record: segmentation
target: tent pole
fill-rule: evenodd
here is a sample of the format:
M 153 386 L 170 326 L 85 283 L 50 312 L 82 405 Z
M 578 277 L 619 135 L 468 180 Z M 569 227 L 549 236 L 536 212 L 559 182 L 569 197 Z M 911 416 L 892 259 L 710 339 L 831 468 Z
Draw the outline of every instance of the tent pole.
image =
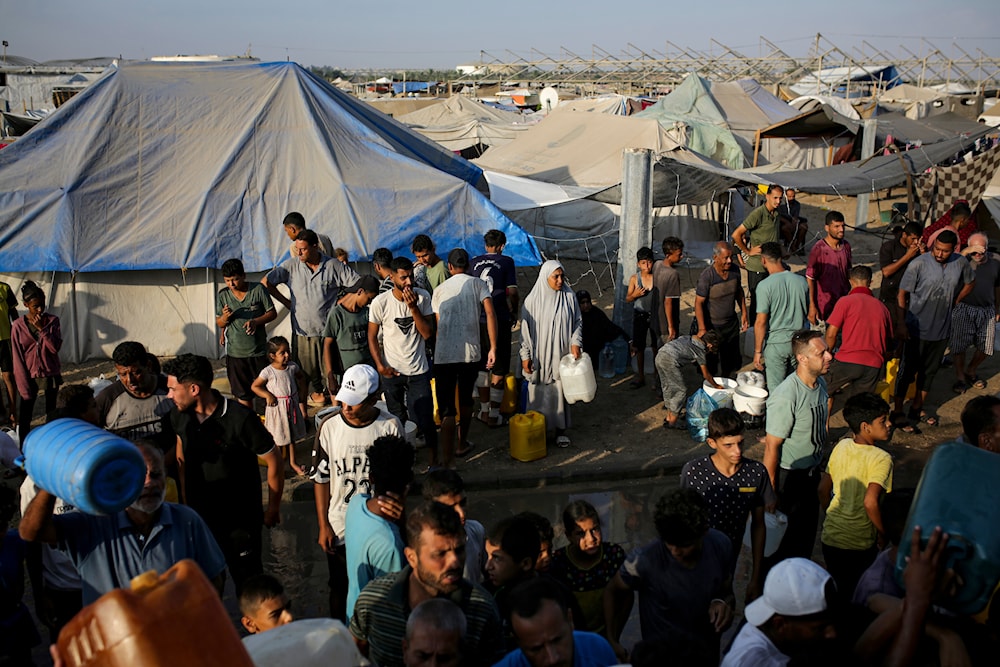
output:
M 630 276 L 635 272 L 635 259 L 638 248 L 652 244 L 652 183 L 653 165 L 652 150 L 643 148 L 626 148 L 623 153 L 623 168 L 621 190 L 621 217 L 619 223 L 619 247 L 615 286 L 615 304 L 613 321 L 627 331 L 631 331 L 632 306 L 625 301 Z
M 761 131 L 758 129 L 755 134 L 754 154 L 753 163 L 753 167 L 757 167 L 758 163 L 759 151 L 761 139 Z

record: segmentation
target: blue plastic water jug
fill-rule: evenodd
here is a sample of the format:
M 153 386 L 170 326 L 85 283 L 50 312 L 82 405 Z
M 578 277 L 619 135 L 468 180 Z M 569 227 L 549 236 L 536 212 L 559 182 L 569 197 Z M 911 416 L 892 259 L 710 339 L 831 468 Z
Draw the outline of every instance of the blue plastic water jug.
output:
M 610 343 L 606 343 L 600 354 L 599 365 L 599 375 L 603 378 L 612 378 L 615 374 L 615 359 L 614 352 Z
M 1000 455 L 962 443 L 946 443 L 938 446 L 923 471 L 899 546 L 895 575 L 902 584 L 902 574 L 910 551 L 913 528 L 918 525 L 922 528 L 922 547 L 926 544 L 934 528 L 939 525 L 950 536 L 944 556 L 946 567 L 954 569 L 964 582 L 954 599 L 938 602 L 944 607 L 961 615 L 974 614 L 985 608 L 1000 578 L 1000 534 L 996 522 L 996 509 L 1000 502 Z
M 614 352 L 614 371 L 616 375 L 624 374 L 628 369 L 630 356 L 629 343 L 624 339 L 620 337 L 612 341 L 611 345 Z
M 140 450 L 131 442 L 89 423 L 75 419 L 59 419 L 31 430 L 23 445 L 26 471 L 39 487 L 53 494 L 88 514 L 113 514 L 127 507 L 139 497 L 145 482 L 146 465 Z

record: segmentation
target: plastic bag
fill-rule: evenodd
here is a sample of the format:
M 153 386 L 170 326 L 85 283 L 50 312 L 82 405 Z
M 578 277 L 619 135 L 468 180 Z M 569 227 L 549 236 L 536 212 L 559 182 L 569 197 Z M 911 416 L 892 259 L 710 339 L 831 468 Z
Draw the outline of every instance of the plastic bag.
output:
M 95 396 L 101 393 L 104 389 L 113 384 L 113 382 L 105 377 L 104 374 L 100 374 L 97 378 L 88 378 L 86 381 L 87 385 L 93 390 Z
M 736 380 L 738 386 L 750 386 L 762 389 L 766 388 L 766 382 L 764 374 L 757 371 L 746 371 L 738 373 Z
M 707 394 L 703 388 L 699 388 L 687 401 L 687 421 L 689 434 L 696 442 L 705 442 L 707 438 L 709 414 L 718 408 L 718 404 Z

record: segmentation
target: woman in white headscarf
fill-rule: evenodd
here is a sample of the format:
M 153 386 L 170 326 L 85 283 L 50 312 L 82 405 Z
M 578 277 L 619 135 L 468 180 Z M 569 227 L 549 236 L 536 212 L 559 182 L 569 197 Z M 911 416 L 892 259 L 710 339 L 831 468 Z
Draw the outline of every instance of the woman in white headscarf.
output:
M 562 264 L 552 259 L 543 263 L 533 289 L 525 299 L 522 312 L 520 357 L 524 376 L 528 383 L 527 410 L 537 410 L 545 416 L 547 430 L 555 430 L 557 446 L 568 447 L 571 441 L 564 431 L 571 425 L 559 375 L 560 358 L 571 353 L 578 359 L 582 352 L 582 317 L 575 295 L 566 283 Z

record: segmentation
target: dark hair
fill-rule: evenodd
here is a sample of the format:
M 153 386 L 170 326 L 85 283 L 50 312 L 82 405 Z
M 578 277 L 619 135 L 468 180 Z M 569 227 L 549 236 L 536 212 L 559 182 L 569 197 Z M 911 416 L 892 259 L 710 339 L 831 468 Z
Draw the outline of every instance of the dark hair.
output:
M 864 392 L 851 396 L 846 402 L 843 409 L 843 417 L 854 434 L 860 433 L 861 425 L 865 423 L 872 424 L 876 418 L 889 414 L 889 405 L 879 396 L 870 392 Z
M 412 468 L 415 461 L 415 453 L 413 447 L 402 437 L 395 435 L 385 435 L 376 439 L 366 452 L 370 464 L 369 477 L 372 487 L 372 496 L 388 493 L 393 493 L 402 496 L 413 479 L 413 473 Z
M 275 354 L 279 351 L 282 346 L 291 349 L 289 341 L 284 336 L 275 336 L 267 340 L 267 352 L 268 356 Z
M 873 273 L 871 268 L 869 266 L 860 264 L 853 265 L 848 274 L 849 280 L 869 284 L 871 283 Z
M 339 247 L 333 249 L 333 253 L 336 258 L 346 261 L 349 259 L 349 255 L 346 249 Z
M 902 229 L 903 233 L 913 236 L 921 236 L 923 229 L 919 222 L 913 221 L 909 221 L 904 225 Z
M 223 277 L 230 277 L 245 276 L 246 274 L 242 261 L 238 259 L 234 258 L 225 261 L 222 265 L 221 270 Z
M 817 330 L 806 329 L 802 329 L 793 334 L 791 341 L 793 355 L 804 354 L 813 339 L 823 339 L 823 333 Z
M 318 235 L 312 230 L 306 229 L 302 229 L 296 237 L 295 241 L 303 241 L 309 246 L 318 246 L 319 242 Z
M 159 360 L 156 356 L 151 353 L 147 352 L 146 355 L 146 362 L 151 374 L 156 375 L 161 375 L 161 365 Z
M 841 212 L 834 210 L 830 210 L 825 216 L 824 225 L 827 226 L 834 222 L 846 222 L 844 216 Z
M 538 576 L 520 583 L 511 590 L 507 599 L 507 604 L 511 615 L 526 619 L 534 617 L 539 611 L 544 600 L 554 601 L 559 607 L 565 619 L 570 606 L 565 590 L 554 578 Z M 584 619 L 575 621 L 582 624 Z
M 449 252 L 447 262 L 454 267 L 458 269 L 465 270 L 469 265 L 470 260 L 468 252 L 461 248 L 455 248 Z
M 892 545 L 899 545 L 901 540 L 911 506 L 915 496 L 915 488 L 896 488 L 890 493 L 884 494 L 880 502 L 880 509 L 886 538 Z
M 239 597 L 239 607 L 242 615 L 249 617 L 255 613 L 261 604 L 268 600 L 284 596 L 284 589 L 281 583 L 272 575 L 263 573 L 251 576 L 244 582 Z
M 554 531 L 551 523 L 549 519 L 537 513 L 530 511 L 524 511 L 514 516 L 524 518 L 532 522 L 538 532 L 539 536 L 541 542 L 551 544 L 554 538 Z
M 641 261 L 646 260 L 651 261 L 655 261 L 655 256 L 651 248 L 647 247 L 641 247 L 636 254 L 636 260 Z
M 950 210 L 952 219 L 956 217 L 966 218 L 971 217 L 972 213 L 971 209 L 967 201 L 962 200 L 955 203 Z
M 783 186 L 776 184 L 769 184 L 766 193 L 769 194 L 775 191 L 780 191 L 784 194 L 784 190 Z
M 745 425 L 743 420 L 739 413 L 732 408 L 725 407 L 714 410 L 710 414 L 708 420 L 708 437 L 714 440 L 726 437 L 743 435 L 745 431 Z
M 487 248 L 497 248 L 507 244 L 507 239 L 505 233 L 496 229 L 491 229 L 484 234 L 484 246 Z
M 591 302 L 592 300 L 590 293 L 586 290 L 581 289 L 577 291 L 575 295 L 578 302 L 586 301 Z
M 400 270 L 411 271 L 413 270 L 413 262 L 406 257 L 398 256 L 393 258 L 390 264 L 390 270 L 394 273 Z
M 717 349 L 721 342 L 721 337 L 717 330 L 712 329 L 707 331 L 701 338 L 706 347 L 710 346 Z
M 284 218 L 282 224 L 284 226 L 293 226 L 300 229 L 305 229 L 306 223 L 303 215 L 298 212 L 289 212 Z
M 433 242 L 428 235 L 423 234 L 415 236 L 411 244 L 411 250 L 415 253 L 425 251 L 433 251 L 435 247 Z
M 657 532 L 665 543 L 676 546 L 686 546 L 692 544 L 706 533 L 709 527 L 709 521 L 707 503 L 699 492 L 690 488 L 681 488 L 667 493 L 655 505 L 654 521 Z
M 163 370 L 166 375 L 176 377 L 178 382 L 198 384 L 206 389 L 211 387 L 214 376 L 211 363 L 206 357 L 190 354 L 183 354 L 163 363 Z
M 68 384 L 59 389 L 56 400 L 55 413 L 54 418 L 73 418 L 80 419 L 90 406 L 90 402 L 94 399 L 94 391 L 90 386 L 83 384 Z
M 422 503 L 407 516 L 405 527 L 407 546 L 415 550 L 419 549 L 421 535 L 425 528 L 429 528 L 436 534 L 446 536 L 465 536 L 465 531 L 459 515 L 455 509 L 449 506 L 438 502 L 431 501 Z
M 116 346 L 112 354 L 112 360 L 114 365 L 123 367 L 140 366 L 147 366 L 147 352 L 145 348 L 141 343 L 134 341 L 124 341 Z
M 936 242 L 939 242 L 943 244 L 954 246 L 958 243 L 958 237 L 956 233 L 950 229 L 944 229 L 936 238 Z
M 373 252 L 372 259 L 372 264 L 388 269 L 393 259 L 392 252 L 388 249 L 383 247 L 379 247 Z
M 488 536 L 488 540 L 499 547 L 517 563 L 526 559 L 530 560 L 532 570 L 541 550 L 541 540 L 535 525 L 525 517 L 514 516 L 505 518 L 493 527 Z
M 777 242 L 765 242 L 760 247 L 760 253 L 762 256 L 770 261 L 775 262 L 781 261 L 783 254 L 782 246 Z
M 993 395 L 983 395 L 970 399 L 964 407 L 960 417 L 964 435 L 969 444 L 977 447 L 980 434 L 996 425 L 997 419 L 994 408 L 1000 405 L 1000 398 Z
M 42 289 L 34 282 L 26 279 L 21 288 L 22 303 L 26 304 L 31 301 L 40 299 L 44 301 L 45 295 Z
M 677 250 L 683 250 L 684 244 L 680 238 L 672 236 L 667 236 L 662 243 L 662 249 L 664 254 L 668 256 Z
M 563 511 L 562 516 L 563 527 L 567 536 L 568 537 L 576 527 L 577 522 L 586 519 L 591 519 L 600 527 L 600 517 L 596 509 L 591 503 L 581 499 L 569 503 Z
M 456 471 L 446 468 L 440 468 L 427 473 L 423 480 L 421 492 L 423 497 L 426 501 L 432 501 L 440 497 L 448 495 L 460 495 L 464 493 L 464 483 L 461 477 Z

